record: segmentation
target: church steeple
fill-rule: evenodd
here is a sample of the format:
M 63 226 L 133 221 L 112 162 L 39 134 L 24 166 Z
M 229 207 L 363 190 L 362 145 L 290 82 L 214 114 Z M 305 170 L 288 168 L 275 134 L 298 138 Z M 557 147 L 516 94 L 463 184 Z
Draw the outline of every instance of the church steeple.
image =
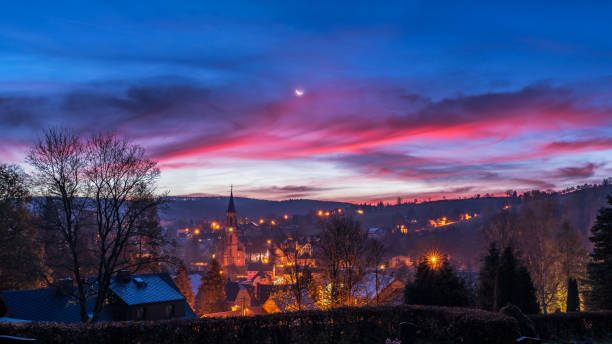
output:
M 226 212 L 226 230 L 233 231 L 237 226 L 236 210 L 235 208 L 233 194 L 233 185 L 231 188 L 229 201 L 228 208 Z
M 230 195 L 228 209 L 227 208 L 227 213 L 236 213 L 234 202 L 233 193 L 233 185 L 231 186 Z

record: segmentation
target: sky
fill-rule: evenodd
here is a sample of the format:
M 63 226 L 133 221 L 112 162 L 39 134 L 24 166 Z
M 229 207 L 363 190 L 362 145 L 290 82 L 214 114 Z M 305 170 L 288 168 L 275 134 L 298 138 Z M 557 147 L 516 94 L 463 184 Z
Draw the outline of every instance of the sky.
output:
M 455 2 L 407 1 L 398 2 L 320 1 L 172 1 L 8 2 L 0 13 L 0 162 L 21 165 L 28 172 L 23 156 L 46 127 L 66 126 L 86 135 L 98 132 L 115 133 L 145 147 L 149 157 L 157 161 L 161 170 L 160 187 L 173 195 L 225 195 L 233 183 L 236 195 L 276 200 L 298 198 L 364 202 L 401 198 L 413 200 L 467 197 L 477 194 L 503 194 L 506 190 L 559 189 L 578 184 L 599 182 L 612 174 L 612 46 L 611 2 L 514 1 L 503 4 L 491 1 Z

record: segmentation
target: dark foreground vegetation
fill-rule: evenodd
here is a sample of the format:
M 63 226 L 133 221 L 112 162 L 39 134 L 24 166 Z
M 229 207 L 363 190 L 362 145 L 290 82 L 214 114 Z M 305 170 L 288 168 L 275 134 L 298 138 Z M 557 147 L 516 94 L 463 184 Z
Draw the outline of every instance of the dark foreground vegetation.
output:
M 427 343 L 513 343 L 521 334 L 516 319 L 500 314 L 473 309 L 407 305 L 398 307 L 358 308 L 341 308 L 328 311 L 310 311 L 250 317 L 197 319 L 154 322 L 109 322 L 70 325 L 53 323 L 42 323 L 0 324 L 0 334 L 36 338 L 42 343 L 244 343 L 384 343 L 386 338 L 397 338 L 399 334 L 399 323 L 407 321 L 416 325 L 416 342 Z M 588 338 L 609 338 L 612 334 L 612 312 L 583 312 L 570 314 L 540 315 L 530 316 L 542 338 L 569 340 Z

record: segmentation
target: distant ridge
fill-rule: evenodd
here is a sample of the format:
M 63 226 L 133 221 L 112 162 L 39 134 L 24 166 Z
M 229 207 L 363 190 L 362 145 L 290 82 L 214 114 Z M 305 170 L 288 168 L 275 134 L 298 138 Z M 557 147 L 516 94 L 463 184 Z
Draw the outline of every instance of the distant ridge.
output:
M 234 197 L 238 217 L 253 217 L 282 216 L 283 214 L 300 215 L 305 215 L 310 211 L 316 209 L 331 209 L 341 207 L 349 207 L 354 205 L 350 203 L 301 199 L 294 199 L 279 201 L 274 201 L 248 198 L 238 197 Z M 229 199 L 229 196 L 209 196 L 205 197 L 186 195 L 184 196 L 168 196 L 168 206 L 162 209 L 160 216 L 164 220 L 170 220 L 184 218 L 223 218 L 226 210 Z

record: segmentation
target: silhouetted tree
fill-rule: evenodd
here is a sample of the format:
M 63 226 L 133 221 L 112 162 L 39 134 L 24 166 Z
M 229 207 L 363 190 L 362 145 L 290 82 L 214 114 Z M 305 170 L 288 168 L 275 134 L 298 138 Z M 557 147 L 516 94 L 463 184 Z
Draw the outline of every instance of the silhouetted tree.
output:
M 539 312 L 539 308 L 533 283 L 527 269 L 518 262 L 511 247 L 506 247 L 503 252 L 500 258 L 495 281 L 493 309 L 495 311 L 509 303 L 516 305 L 525 313 L 535 313 Z
M 459 278 L 447 258 L 438 258 L 443 261 L 433 264 L 426 258 L 422 258 L 418 264 L 414 281 L 406 285 L 405 292 L 405 304 L 412 304 L 448 306 L 466 306 L 469 304 L 470 294 L 463 279 Z
M 359 280 L 359 275 L 365 264 L 367 245 L 367 232 L 362 229 L 360 223 L 349 217 L 340 216 L 342 217 L 333 217 L 322 224 L 323 228 L 320 237 L 318 248 L 320 259 L 327 268 L 328 278 L 330 287 L 326 299 L 330 300 L 329 306 L 352 305 L 352 295 L 355 285 Z
M 40 193 L 54 201 L 58 217 L 53 221 L 64 245 L 68 248 L 72 275 L 77 284 L 76 298 L 79 302 L 81 321 L 96 321 L 109 296 L 110 286 L 114 273 L 122 269 L 137 269 L 141 263 L 154 261 L 150 255 L 140 255 L 135 262 L 127 253 L 140 235 L 142 220 L 163 201 L 156 194 L 156 183 L 160 173 L 155 162 L 148 159 L 143 148 L 113 135 L 94 135 L 87 140 L 69 130 L 52 128 L 46 131 L 43 138 L 34 145 L 26 159 L 36 170 L 35 181 Z M 89 279 L 83 255 L 88 252 L 95 256 L 95 272 Z M 87 299 L 95 297 L 92 309 L 87 309 Z M 88 244 L 82 245 L 84 237 Z
M 198 290 L 195 303 L 196 311 L 200 316 L 206 314 L 224 311 L 224 303 L 226 298 L 225 291 L 225 276 L 217 260 L 213 259 L 210 264 L 209 268 L 206 273 L 202 276 L 201 281 L 202 282 Z
M 568 292 L 566 308 L 566 312 L 575 312 L 580 310 L 580 303 L 579 296 L 578 287 L 576 279 L 570 278 L 568 280 L 568 284 L 567 288 Z
M 35 225 L 35 219 L 28 209 L 31 198 L 27 188 L 25 174 L 16 166 L 0 164 L 0 277 L 0 290 L 13 289 L 23 289 L 39 287 L 42 282 L 43 272 L 43 251 L 42 246 L 38 241 Z
M 591 234 L 590 240 L 594 246 L 592 253 L 590 255 L 592 260 L 587 264 L 588 282 L 591 288 L 587 298 L 587 304 L 590 309 L 612 309 L 612 207 L 601 208 L 595 223 L 591 229 Z M 608 196 L 608 204 L 612 206 L 612 196 Z
M 490 246 L 487 256 L 484 259 L 483 265 L 479 273 L 479 283 L 477 291 L 477 297 L 479 306 L 484 309 L 489 310 L 493 310 L 494 294 L 497 272 L 499 265 L 500 252 L 495 243 L 493 242 Z

